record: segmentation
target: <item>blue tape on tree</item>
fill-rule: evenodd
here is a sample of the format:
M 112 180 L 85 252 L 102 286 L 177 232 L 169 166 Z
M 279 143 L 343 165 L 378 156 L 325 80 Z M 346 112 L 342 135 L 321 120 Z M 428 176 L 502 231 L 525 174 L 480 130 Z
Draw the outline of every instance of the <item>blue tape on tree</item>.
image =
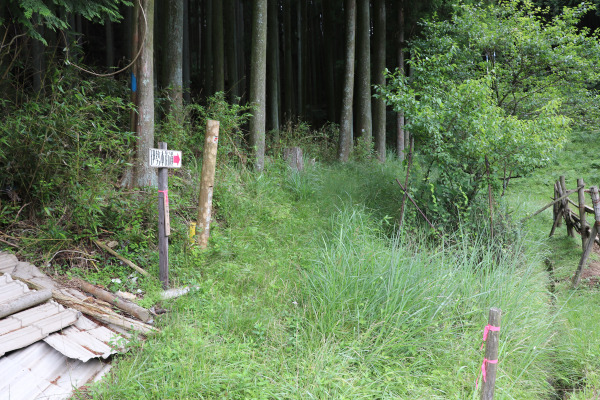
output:
M 137 81 L 135 76 L 133 72 L 131 72 L 131 91 L 135 93 L 137 89 Z

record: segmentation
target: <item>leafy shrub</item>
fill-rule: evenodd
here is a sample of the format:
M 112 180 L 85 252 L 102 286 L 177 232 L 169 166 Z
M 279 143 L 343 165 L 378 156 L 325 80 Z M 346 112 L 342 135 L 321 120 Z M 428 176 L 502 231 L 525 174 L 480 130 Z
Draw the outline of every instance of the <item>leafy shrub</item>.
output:
M 0 127 L 0 142 L 4 143 L 6 149 L 0 155 L 0 186 L 13 188 L 25 202 L 31 202 L 37 206 L 48 206 L 52 201 L 84 186 L 89 190 L 94 190 L 103 185 L 116 183 L 119 176 L 128 165 L 133 151 L 134 135 L 122 129 L 127 123 L 130 107 L 122 98 L 105 94 L 100 91 L 97 84 L 85 81 L 74 87 L 64 87 L 60 83 L 54 86 L 49 97 L 30 101 L 6 114 Z
M 161 125 L 158 131 L 157 137 L 169 143 L 169 147 L 183 149 L 188 156 L 201 157 L 205 138 L 206 126 L 208 119 L 219 121 L 219 148 L 217 154 L 219 162 L 228 159 L 237 159 L 244 163 L 247 157 L 245 146 L 243 127 L 251 116 L 252 107 L 245 105 L 227 103 L 223 92 L 218 92 L 207 99 L 206 105 L 196 104 L 191 104 L 184 107 L 183 122 L 179 122 L 179 117 L 170 115 Z
M 424 24 L 424 39 L 412 43 L 410 67 L 414 77 L 408 78 L 401 73 L 388 74 L 389 85 L 379 89 L 379 95 L 398 111 L 403 110 L 408 120 L 407 129 L 414 134 L 424 165 L 429 166 L 423 177 L 422 198 L 431 188 L 432 206 L 429 211 L 445 220 L 455 221 L 469 208 L 480 191 L 489 186 L 497 193 L 501 180 L 524 175 L 548 163 L 558 149 L 563 145 L 575 119 L 581 120 L 579 113 L 589 107 L 595 95 L 588 88 L 600 79 L 593 65 L 600 51 L 597 39 L 585 31 L 578 31 L 576 25 L 586 6 L 566 10 L 552 21 L 544 21 L 529 2 L 504 2 L 497 6 L 457 6 L 455 15 L 448 21 L 429 21 Z M 579 96 L 581 109 L 575 113 L 577 103 L 565 99 Z

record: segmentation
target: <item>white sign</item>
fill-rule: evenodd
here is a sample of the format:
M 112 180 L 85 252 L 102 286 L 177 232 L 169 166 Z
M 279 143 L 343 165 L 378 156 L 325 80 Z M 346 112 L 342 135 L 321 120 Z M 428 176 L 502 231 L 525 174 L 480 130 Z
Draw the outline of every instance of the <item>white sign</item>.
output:
M 180 168 L 182 161 L 182 152 L 174 150 L 167 150 L 151 148 L 149 151 L 149 163 L 150 167 L 161 168 Z

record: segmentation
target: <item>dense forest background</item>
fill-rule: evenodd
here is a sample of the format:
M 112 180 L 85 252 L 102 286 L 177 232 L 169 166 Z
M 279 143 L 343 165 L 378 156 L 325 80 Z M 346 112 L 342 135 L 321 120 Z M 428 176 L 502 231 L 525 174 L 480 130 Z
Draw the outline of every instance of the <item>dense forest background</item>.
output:
M 252 101 L 251 78 L 261 74 L 265 87 L 264 110 L 265 126 L 257 130 L 269 132 L 268 140 L 277 140 L 277 132 L 290 121 L 304 121 L 316 127 L 329 123 L 339 124 L 346 137 L 372 139 L 379 158 L 384 160 L 386 147 L 394 148 L 401 159 L 410 141 L 404 133 L 403 115 L 385 108 L 383 100 L 373 99 L 374 85 L 384 85 L 383 71 L 399 69 L 409 76 L 412 72 L 407 43 L 420 36 L 424 30 L 420 20 L 434 15 L 441 20 L 450 18 L 457 4 L 447 1 L 396 1 L 288 0 L 261 2 L 234 0 L 221 1 L 181 0 L 165 2 L 133 2 L 104 0 L 91 2 L 61 1 L 49 3 L 41 1 L 9 1 L 0 11 L 2 26 L 1 81 L 5 111 L 36 96 L 49 96 L 59 74 L 74 80 L 92 80 L 95 74 L 83 71 L 74 65 L 85 66 L 101 75 L 121 70 L 112 77 L 120 87 L 131 86 L 132 76 L 140 92 L 144 90 L 137 69 L 143 63 L 152 62 L 152 85 L 156 91 L 157 121 L 165 119 L 171 103 L 204 103 L 217 92 L 223 92 L 229 103 L 247 104 Z M 563 6 L 576 6 L 578 1 L 539 0 L 533 4 L 543 8 L 529 12 L 548 20 L 561 12 Z M 266 27 L 266 46 L 259 63 L 267 68 L 252 70 L 252 57 L 265 43 L 253 38 L 253 23 L 258 21 Z M 578 26 L 594 30 L 600 24 L 597 12 L 591 9 L 579 16 Z M 354 71 L 347 71 L 349 49 L 347 34 L 352 34 Z M 151 61 L 142 60 L 137 51 L 142 43 L 148 47 Z M 343 97 L 350 86 L 355 92 L 350 98 Z M 256 20 L 261 12 L 267 13 L 267 21 Z M 340 159 L 347 159 L 348 149 L 343 149 Z M 353 17 L 355 25 L 348 24 Z

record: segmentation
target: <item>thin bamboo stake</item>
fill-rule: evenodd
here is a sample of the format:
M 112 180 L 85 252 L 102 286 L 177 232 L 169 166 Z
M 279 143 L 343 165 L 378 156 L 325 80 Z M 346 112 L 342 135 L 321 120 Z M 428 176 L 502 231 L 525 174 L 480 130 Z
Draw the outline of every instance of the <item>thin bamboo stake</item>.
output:
M 408 198 L 413 204 L 417 209 L 422 216 L 432 229 L 441 237 L 437 231 L 434 225 L 430 222 L 422 211 L 418 206 L 416 203 L 408 193 L 406 188 L 402 185 L 398 179 L 395 180 L 404 192 L 404 195 L 408 197 Z
M 490 168 L 489 161 L 487 155 L 485 157 L 485 162 L 488 181 L 488 199 L 490 216 L 490 227 L 491 237 L 493 241 L 494 236 L 493 215 L 493 202 L 491 185 L 490 176 Z
M 414 138 L 410 138 L 410 144 L 407 164 L 407 168 L 404 187 L 408 188 L 408 182 L 410 171 L 412 164 L 414 145 Z M 402 225 L 404 217 L 405 204 L 408 193 L 396 178 L 397 183 L 404 189 L 404 193 L 401 205 L 400 214 L 398 225 L 399 229 Z

